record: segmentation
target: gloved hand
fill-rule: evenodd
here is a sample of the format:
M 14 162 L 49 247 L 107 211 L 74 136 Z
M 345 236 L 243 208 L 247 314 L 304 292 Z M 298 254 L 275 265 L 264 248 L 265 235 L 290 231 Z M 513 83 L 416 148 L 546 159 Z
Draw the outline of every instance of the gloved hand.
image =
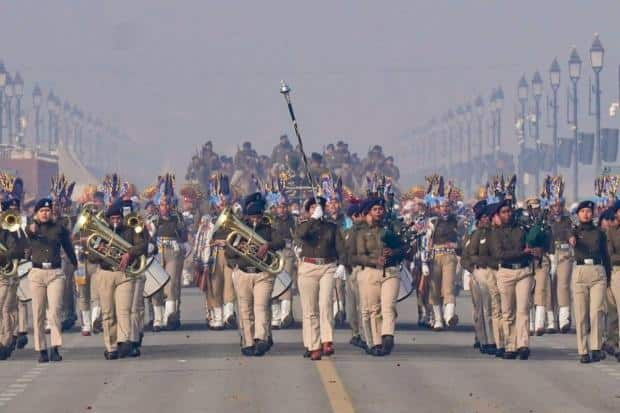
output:
M 339 264 L 335 272 L 334 277 L 335 279 L 339 279 L 346 280 L 346 270 L 345 266 L 341 264 L 340 266 Z
M 555 255 L 551 254 L 550 253 L 549 257 L 551 265 L 550 268 L 550 273 L 553 278 L 557 272 L 557 262 L 555 258 Z
M 430 269 L 428 265 L 429 264 L 423 263 L 422 266 L 422 275 L 425 276 L 429 276 L 430 274 Z
M 312 219 L 316 219 L 317 220 L 322 218 L 324 213 L 322 207 L 319 203 L 314 210 L 311 216 Z

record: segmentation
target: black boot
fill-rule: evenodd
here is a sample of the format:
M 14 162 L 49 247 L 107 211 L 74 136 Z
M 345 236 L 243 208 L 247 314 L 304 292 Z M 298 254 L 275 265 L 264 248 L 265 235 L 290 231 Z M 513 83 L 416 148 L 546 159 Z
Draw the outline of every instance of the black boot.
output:
M 503 358 L 503 357 L 505 353 L 505 348 L 498 348 L 496 351 L 495 356 L 498 358 Z
M 45 363 L 49 362 L 49 358 L 48 351 L 46 350 L 41 350 L 39 353 L 39 357 L 38 362 L 41 363 Z
M 132 352 L 130 353 L 130 357 L 140 357 L 141 353 L 140 348 L 140 343 L 138 342 L 132 342 L 131 344 L 132 348 Z
M 251 347 L 245 347 L 241 348 L 241 353 L 245 356 L 254 356 L 255 354 L 255 347 L 253 346 L 249 346 Z
M 529 358 L 530 354 L 530 349 L 527 347 L 522 347 L 518 349 L 519 359 L 522 360 L 526 360 Z
M 385 351 L 382 347 L 381 345 L 378 345 L 373 347 L 369 350 L 369 354 L 373 356 L 380 357 L 384 356 L 386 355 Z
M 306 348 L 303 354 L 303 357 L 306 358 L 310 358 L 311 356 L 311 351 L 310 351 L 307 349 Z
M 267 342 L 269 347 L 269 350 L 273 347 L 274 343 L 272 336 L 270 335 L 268 338 Z
M 27 332 L 20 332 L 18 334 L 16 346 L 17 346 L 17 349 L 23 349 L 28 343 L 28 337 Z
M 598 362 L 605 359 L 605 353 L 600 350 L 593 350 L 591 354 L 591 361 L 594 362 Z
M 57 346 L 53 346 L 50 352 L 50 360 L 54 362 L 58 362 L 62 361 L 62 357 L 59 353 L 59 347 Z
M 142 345 L 144 334 L 142 331 L 139 335 L 138 347 L 141 347 Z
M 497 351 L 497 348 L 495 344 L 488 344 L 486 348 L 486 353 L 484 354 L 492 355 L 492 356 L 496 355 Z
M 124 358 L 129 357 L 132 351 L 132 346 L 130 342 L 120 342 L 122 343 L 118 343 L 118 352 L 119 358 Z
M 9 348 L 11 354 L 17 347 L 17 336 L 12 336 L 11 342 Z
M 257 356 L 262 356 L 268 351 L 269 351 L 270 347 L 267 341 L 261 340 L 255 340 L 255 350 L 254 355 Z
M 512 360 L 516 359 L 517 357 L 517 352 L 511 351 L 505 351 L 505 353 L 503 355 L 503 359 Z
M 119 358 L 119 354 L 117 350 L 109 352 L 107 350 L 105 351 L 104 352 L 104 358 L 107 360 L 116 360 Z
M 0 360 L 5 360 L 9 357 L 10 353 L 8 348 L 3 346 L 0 346 Z
M 394 336 L 392 335 L 386 335 L 382 336 L 382 347 L 384 351 L 385 355 L 390 355 L 392 351 L 394 346 Z
M 587 364 L 591 362 L 591 359 L 589 354 L 584 354 L 586 355 L 581 355 L 579 361 L 583 364 Z

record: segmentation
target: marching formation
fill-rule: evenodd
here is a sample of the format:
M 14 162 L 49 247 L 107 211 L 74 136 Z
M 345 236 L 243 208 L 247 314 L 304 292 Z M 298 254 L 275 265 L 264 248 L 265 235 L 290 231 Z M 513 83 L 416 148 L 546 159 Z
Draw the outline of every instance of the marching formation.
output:
M 607 353 L 619 359 L 618 328 L 620 289 L 620 203 L 616 198 L 620 176 L 604 175 L 595 180 L 595 196 L 569 207 L 565 206 L 563 177 L 546 177 L 541 195 L 521 201 L 516 197 L 516 177 L 492 176 L 470 203 L 461 190 L 441 175 L 428 176 L 423 184 L 404 191 L 398 187 L 398 168 L 375 146 L 363 162 L 356 163 L 343 142 L 307 160 L 286 83 L 281 84 L 298 142 L 295 150 L 285 136 L 264 163 L 248 143 L 233 160 L 213 154 L 209 141 L 192 161 L 185 184 L 178 190 L 174 173 L 163 175 L 141 193 L 117 174 L 107 175 L 100 186 L 86 186 L 80 194 L 74 194 L 75 184 L 63 175 L 53 178 L 49 196 L 21 209 L 24 190 L 22 179 L 3 173 L 0 177 L 2 212 L 0 216 L 0 360 L 27 346 L 30 312 L 32 317 L 34 347 L 40 363 L 62 361 L 63 332 L 80 320 L 82 336 L 102 335 L 105 360 L 140 356 L 146 328 L 156 333 L 181 327 L 182 287 L 195 286 L 204 294 L 204 316 L 210 330 L 237 329 L 240 335 L 240 352 L 245 356 L 263 356 L 273 348 L 273 330 L 293 326 L 293 300 L 300 300 L 304 356 L 313 361 L 335 354 L 334 326 L 347 324 L 351 331 L 350 344 L 375 357 L 390 355 L 396 344 L 397 303 L 416 293 L 419 325 L 439 332 L 459 325 L 456 296 L 469 289 L 474 309 L 474 345 L 480 352 L 500 358 L 527 360 L 530 355 L 530 337 L 575 331 L 581 363 L 601 361 Z

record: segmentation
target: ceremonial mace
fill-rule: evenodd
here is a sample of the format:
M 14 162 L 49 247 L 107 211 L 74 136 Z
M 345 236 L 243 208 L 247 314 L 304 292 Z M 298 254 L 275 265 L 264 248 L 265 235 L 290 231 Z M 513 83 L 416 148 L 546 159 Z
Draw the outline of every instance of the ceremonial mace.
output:
M 304 150 L 303 144 L 299 130 L 297 121 L 294 112 L 290 97 L 290 93 L 291 89 L 289 85 L 282 79 L 280 88 L 280 92 L 284 97 L 286 101 L 293 126 L 298 141 L 299 151 L 301 152 L 302 158 L 304 164 L 306 175 L 313 192 L 315 199 L 317 198 L 316 192 L 312 175 L 309 168 L 307 157 Z

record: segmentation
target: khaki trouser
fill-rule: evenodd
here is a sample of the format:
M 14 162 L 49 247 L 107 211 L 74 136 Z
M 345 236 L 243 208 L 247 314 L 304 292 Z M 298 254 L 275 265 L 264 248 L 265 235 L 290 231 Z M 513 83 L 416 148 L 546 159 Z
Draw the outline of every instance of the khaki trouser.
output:
M 87 262 L 84 265 L 85 277 L 83 282 L 78 281 L 80 277 L 75 277 L 79 296 L 78 305 L 80 311 L 90 311 L 92 306 L 99 306 L 98 294 L 97 292 L 96 277 L 94 277 L 99 267 L 95 264 Z
M 102 320 L 104 344 L 108 352 L 116 351 L 118 343 L 128 342 L 131 341 L 131 308 L 132 308 L 135 280 L 129 277 L 125 273 L 118 271 L 107 271 L 99 268 L 98 273 L 98 280 L 99 294 L 102 312 Z
M 366 339 L 373 342 L 367 342 L 370 347 L 380 345 L 382 341 L 382 336 L 387 335 L 394 335 L 397 314 L 396 311 L 396 302 L 398 295 L 400 286 L 399 267 L 391 267 L 383 269 L 378 269 L 366 267 L 358 273 L 358 281 L 360 297 L 360 303 L 362 319 L 362 324 Z
M 233 272 L 232 277 L 237 297 L 239 312 L 239 328 L 244 348 L 253 346 L 255 339 L 266 341 L 270 334 L 270 324 L 271 320 L 270 309 L 271 296 L 273 289 L 275 277 L 267 273 L 248 273 L 236 268 Z
M 143 274 L 135 279 L 134 291 L 131 309 L 131 336 L 130 340 L 137 343 L 140 339 L 140 335 L 144 330 L 145 309 L 144 298 L 144 291 L 146 278 L 144 274 Z
M 557 267 L 556 274 L 552 281 L 552 301 L 554 306 L 563 307 L 569 307 L 571 302 L 570 299 L 571 277 L 573 270 L 573 265 L 574 261 L 571 255 L 570 251 L 556 250 L 555 258 L 557 261 Z
M 498 270 L 493 269 L 489 269 L 486 273 L 487 280 L 486 285 L 489 290 L 489 293 L 491 301 L 491 310 L 492 328 L 494 341 L 498 348 L 505 348 L 505 340 L 504 336 L 502 314 L 501 299 L 501 295 L 498 287 L 496 275 Z
M 547 310 L 551 310 L 551 303 L 550 274 L 550 261 L 548 257 L 544 256 L 539 266 L 536 262 L 534 273 L 535 280 L 534 295 L 534 305 L 546 307 Z
M 578 353 L 582 355 L 588 354 L 592 350 L 601 350 L 604 325 L 606 283 L 606 275 L 604 267 L 600 265 L 576 265 L 573 274 L 572 287 L 573 285 L 573 296 Z
M 217 248 L 215 259 L 215 262 L 208 289 L 206 293 L 206 302 L 207 310 L 214 308 L 221 307 L 226 303 L 230 303 L 234 302 L 235 296 L 235 290 L 232 278 L 232 269 L 228 267 L 224 248 Z
M 29 305 L 28 302 L 23 302 L 18 300 L 18 320 L 17 333 L 27 333 L 29 325 L 28 308 Z
M 455 303 L 455 287 L 456 271 L 458 259 L 455 254 L 436 254 L 433 260 L 431 268 L 430 287 L 430 305 L 439 305 L 451 303 Z
M 620 294 L 617 298 L 614 292 L 611 284 L 606 290 L 606 301 L 607 309 L 605 342 L 608 346 L 612 346 L 615 350 L 615 352 L 618 352 L 619 342 L 619 314 L 618 302 L 620 299 Z M 612 283 L 620 283 L 619 281 L 613 279 L 613 274 L 612 276 Z M 616 289 L 619 289 L 618 293 L 620 293 L 620 286 L 617 286 Z M 617 275 L 616 278 L 620 278 Z
M 65 275 L 65 287 L 63 293 L 63 318 L 67 318 L 69 315 L 75 314 L 75 294 L 76 288 L 74 274 L 76 269 L 73 265 L 63 253 L 62 260 L 62 269 Z
M 303 317 L 302 328 L 304 346 L 310 351 L 315 351 L 321 349 L 321 343 L 333 342 L 333 330 L 334 320 L 332 294 L 336 264 L 334 263 L 319 265 L 303 262 L 299 265 L 298 272 L 298 284 Z
M 346 278 L 346 300 L 345 298 L 347 321 L 348 321 L 352 332 L 352 336 L 360 336 L 360 317 L 361 313 L 360 308 L 360 296 L 358 278 L 359 273 L 361 270 L 361 266 L 355 266 L 352 270 L 351 274 Z
M 61 331 L 64 292 L 66 280 L 62 269 L 46 269 L 32 268 L 28 275 L 31 286 L 35 350 L 39 351 L 47 349 L 45 334 L 45 326 L 46 318 L 49 323 L 51 334 L 51 344 L 53 347 L 58 346 L 62 346 L 62 338 Z
M 161 291 L 153 296 L 153 305 L 163 306 L 165 301 L 177 301 L 177 309 L 180 309 L 180 300 L 182 273 L 184 258 L 182 250 L 176 251 L 172 248 L 166 247 L 161 247 L 159 252 L 161 260 L 161 265 L 170 276 L 170 279 Z
M 8 301 L 11 291 L 11 280 L 0 278 L 0 346 L 6 347 L 10 345 L 12 340 L 13 332 L 12 318 L 10 314 L 10 310 Z
M 8 320 L 8 327 L 12 336 L 17 336 L 19 328 L 19 301 L 17 295 L 17 291 L 19 284 L 19 278 L 15 277 L 9 281 L 9 293 L 6 300 L 4 304 L 6 308 L 2 310 L 6 312 L 6 316 Z
M 479 268 L 474 270 L 472 280 L 472 299 L 477 292 L 478 296 L 478 309 L 474 308 L 474 321 L 474 325 L 480 344 L 495 344 L 495 339 L 492 302 L 491 289 L 488 284 L 491 280 L 490 269 L 486 268 Z
M 529 347 L 529 319 L 530 297 L 533 279 L 531 267 L 519 269 L 512 269 L 500 268 L 496 274 L 497 283 L 500 294 L 504 337 L 506 345 L 506 351 L 514 352 L 522 347 Z
M 296 257 L 293 251 L 288 248 L 286 248 L 281 251 L 284 257 L 284 269 L 290 276 L 292 280 L 291 287 L 279 297 L 279 301 L 285 300 L 292 301 L 293 292 L 293 288 L 297 283 L 297 270 Z

